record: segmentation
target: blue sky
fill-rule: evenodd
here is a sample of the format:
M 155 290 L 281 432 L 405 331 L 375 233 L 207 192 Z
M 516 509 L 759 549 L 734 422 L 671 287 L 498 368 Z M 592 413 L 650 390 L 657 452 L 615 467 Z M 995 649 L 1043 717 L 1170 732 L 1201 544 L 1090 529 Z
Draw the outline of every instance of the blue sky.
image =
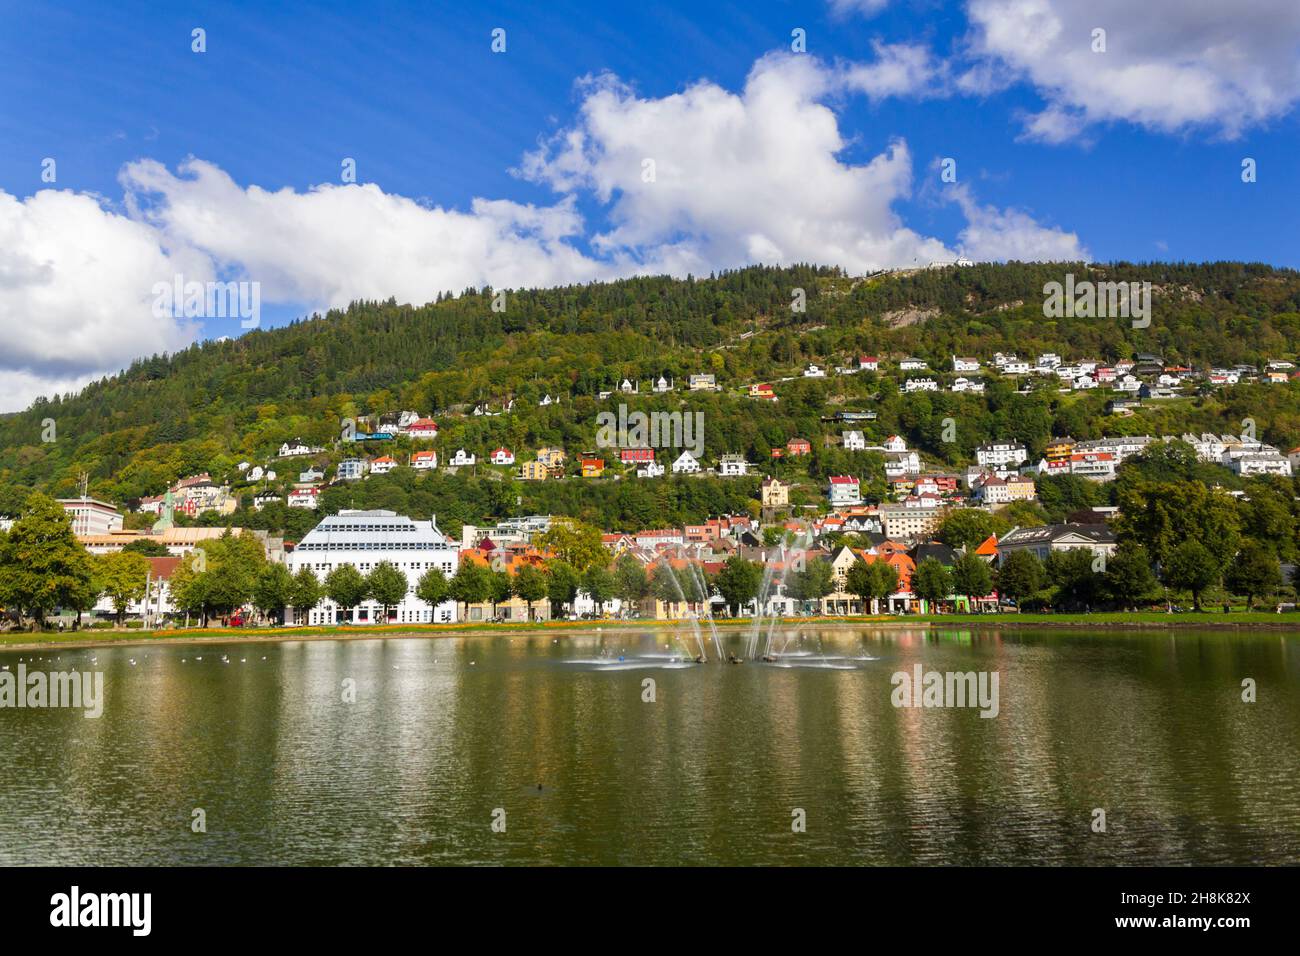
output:
M 966 253 L 974 258 L 1243 259 L 1300 267 L 1296 230 L 1300 20 L 1289 0 L 1248 0 L 1224 18 L 1201 0 L 1153 3 L 1140 14 L 1119 0 L 1083 5 L 1056 0 L 835 0 L 730 4 L 219 4 L 3 4 L 0 38 L 0 278 L 0 411 L 198 337 L 239 333 L 227 319 L 163 320 L 148 316 L 148 279 L 178 272 L 261 282 L 264 325 L 366 294 L 430 299 L 437 288 L 579 281 L 638 271 L 700 272 L 757 261 L 828 261 L 856 271 Z M 653 153 L 662 170 L 653 189 L 639 187 L 634 166 Z M 257 190 L 286 191 L 271 209 L 248 199 Z M 343 158 L 356 160 L 358 188 L 339 181 Z M 957 160 L 957 184 L 940 181 L 939 158 Z M 1087 50 L 1095 27 L 1107 29 L 1108 50 Z M 1257 160 L 1257 182 L 1241 182 L 1242 158 Z M 193 28 L 206 30 L 207 52 L 191 51 Z M 493 28 L 506 30 L 506 52 L 491 52 Z M 45 157 L 57 161 L 55 183 L 40 180 Z M 791 51 L 793 29 L 806 30 L 806 52 Z M 32 309 L 47 316 L 33 333 Z M 475 199 L 504 204 L 475 210 Z

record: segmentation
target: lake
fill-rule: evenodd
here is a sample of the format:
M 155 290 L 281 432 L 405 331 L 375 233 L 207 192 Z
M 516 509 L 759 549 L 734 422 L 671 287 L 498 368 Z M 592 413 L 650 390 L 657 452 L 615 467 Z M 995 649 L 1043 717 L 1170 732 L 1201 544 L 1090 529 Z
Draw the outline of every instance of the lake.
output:
M 0 709 L 0 864 L 833 864 L 1300 864 L 1300 636 L 1279 632 L 810 628 L 775 632 L 776 662 L 687 664 L 680 659 L 695 637 L 651 631 L 153 646 L 0 652 L 0 667 L 104 672 L 103 716 L 89 720 L 77 709 Z M 997 673 L 997 716 L 983 718 L 976 707 L 899 707 L 895 673 L 914 674 Z M 743 652 L 747 635 L 732 631 L 722 638 L 729 651 Z M 1257 701 L 1242 702 L 1244 678 L 1255 681 Z M 199 809 L 207 832 L 192 832 Z

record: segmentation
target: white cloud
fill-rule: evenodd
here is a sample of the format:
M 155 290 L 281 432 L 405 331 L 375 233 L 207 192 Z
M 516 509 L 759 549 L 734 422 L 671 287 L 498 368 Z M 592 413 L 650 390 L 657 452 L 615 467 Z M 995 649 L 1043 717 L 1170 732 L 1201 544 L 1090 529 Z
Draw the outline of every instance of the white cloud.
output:
M 850 63 L 843 67 L 843 83 L 849 89 L 863 93 L 874 99 L 908 96 L 918 98 L 949 95 L 954 89 L 948 82 L 948 64 L 938 59 L 928 47 L 917 44 L 886 44 L 876 40 L 873 44 L 876 60 L 866 63 Z
M 890 0 L 829 0 L 828 4 L 833 15 L 837 17 L 845 17 L 855 14 L 867 16 L 873 16 L 883 10 L 888 4 Z
M 523 157 L 519 175 L 562 194 L 549 206 L 476 198 L 467 212 L 427 205 L 371 185 L 319 185 L 304 191 L 242 186 L 212 162 L 190 159 L 173 172 L 154 160 L 135 161 L 121 170 L 125 214 L 90 196 L 48 190 L 22 202 L 0 191 L 0 409 L 20 408 L 38 393 L 65 390 L 122 367 L 135 357 L 184 346 L 200 331 L 181 321 L 152 314 L 153 286 L 181 274 L 186 280 L 241 279 L 259 282 L 262 305 L 337 307 L 362 298 L 422 303 L 467 287 L 537 287 L 604 279 L 635 273 L 699 274 L 761 262 L 834 264 L 855 272 L 955 258 L 947 243 L 909 229 L 894 207 L 912 194 L 914 165 L 906 142 L 899 137 L 864 162 L 849 162 L 838 118 L 827 102 L 857 91 L 883 97 L 932 84 L 935 66 L 920 49 L 880 46 L 875 71 L 825 64 L 811 56 L 774 55 L 758 60 L 739 93 L 705 81 L 663 98 L 641 98 L 612 76 L 586 81 L 574 126 Z M 1025 213 L 984 208 L 963 190 L 960 201 L 969 224 L 959 237 L 964 252 L 976 258 L 1080 258 L 1076 236 L 1040 226 Z M 576 208 L 589 196 L 604 208 L 601 229 L 589 230 Z M 236 319 L 207 321 L 205 335 L 240 334 Z M 647 159 L 654 161 L 653 182 L 644 177 Z
M 46 189 L 23 201 L 0 191 L 0 411 L 22 407 L 38 395 L 74 390 L 107 371 L 116 370 L 142 354 L 175 349 L 191 340 L 193 330 L 183 321 L 155 318 L 151 309 L 153 284 L 185 270 L 201 282 L 210 278 L 201 260 L 163 250 L 151 228 L 110 210 L 91 196 Z
M 972 26 L 971 53 L 983 59 L 978 70 L 967 74 L 965 85 L 973 90 L 998 84 L 991 78 L 999 72 L 1031 82 L 1047 102 L 1043 111 L 1027 120 L 1026 137 L 1054 143 L 1077 137 L 1089 123 L 1123 121 L 1168 134 L 1203 127 L 1229 139 L 1285 113 L 1300 99 L 1300 5 L 1293 0 L 1255 0 L 1225 5 L 1219 0 L 1090 0 L 1086 4 L 1063 0 L 970 0 L 967 13 Z M 1093 52 L 1093 30 L 1105 29 L 1105 52 Z
M 963 211 L 968 224 L 958 235 L 959 248 L 965 256 L 978 261 L 1088 261 L 1092 258 L 1075 233 L 1040 224 L 1028 214 L 1019 210 L 998 208 L 979 204 L 965 185 L 949 186 L 949 196 Z

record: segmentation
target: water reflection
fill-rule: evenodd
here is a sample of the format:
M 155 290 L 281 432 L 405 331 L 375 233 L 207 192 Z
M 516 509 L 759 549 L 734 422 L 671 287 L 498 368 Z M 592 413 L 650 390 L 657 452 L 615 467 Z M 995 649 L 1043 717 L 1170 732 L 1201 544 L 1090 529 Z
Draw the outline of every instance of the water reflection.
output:
M 557 863 L 657 864 L 1300 863 L 1300 662 L 1293 636 L 1269 633 L 1051 633 L 946 629 L 778 631 L 771 661 L 693 663 L 680 642 L 662 631 L 339 642 L 117 648 L 0 655 L 0 666 L 105 670 L 104 717 L 88 721 L 77 711 L 0 709 L 0 863 L 312 863 L 316 864 Z M 1001 690 L 999 717 L 983 720 L 974 709 L 894 707 L 890 677 L 920 664 L 926 671 L 997 671 Z M 724 652 L 744 655 L 744 636 L 723 631 Z M 1257 703 L 1241 702 L 1242 679 L 1257 682 Z M 806 811 L 807 833 L 791 833 L 791 812 Z M 191 832 L 193 809 L 205 810 L 208 833 Z M 1106 809 L 1107 833 L 1091 831 L 1095 808 Z M 506 833 L 490 830 L 497 807 L 508 815 Z

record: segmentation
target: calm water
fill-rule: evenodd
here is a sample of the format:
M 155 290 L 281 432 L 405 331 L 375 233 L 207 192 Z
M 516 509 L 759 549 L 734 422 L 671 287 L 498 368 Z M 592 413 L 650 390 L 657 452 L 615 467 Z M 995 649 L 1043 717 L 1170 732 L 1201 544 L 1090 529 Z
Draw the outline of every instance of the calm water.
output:
M 0 667 L 103 668 L 108 701 L 99 720 L 68 710 L 0 710 L 0 864 L 464 864 L 657 864 L 1300 863 L 1300 637 L 1275 634 L 839 631 L 794 635 L 785 665 L 674 665 L 663 633 L 215 645 L 0 653 Z M 918 664 L 937 671 L 997 670 L 1001 715 L 983 720 L 974 709 L 895 709 L 890 675 Z M 1243 677 L 1257 681 L 1258 703 L 1240 702 Z M 1106 808 L 1107 833 L 1091 832 L 1092 809 Z M 207 834 L 190 832 L 195 807 L 206 811 Z M 806 812 L 806 833 L 791 832 L 795 808 Z M 644 678 L 655 680 L 656 702 L 642 702 Z M 347 678 L 356 681 L 356 703 L 341 701 Z M 505 810 L 506 832 L 491 831 L 496 808 Z

